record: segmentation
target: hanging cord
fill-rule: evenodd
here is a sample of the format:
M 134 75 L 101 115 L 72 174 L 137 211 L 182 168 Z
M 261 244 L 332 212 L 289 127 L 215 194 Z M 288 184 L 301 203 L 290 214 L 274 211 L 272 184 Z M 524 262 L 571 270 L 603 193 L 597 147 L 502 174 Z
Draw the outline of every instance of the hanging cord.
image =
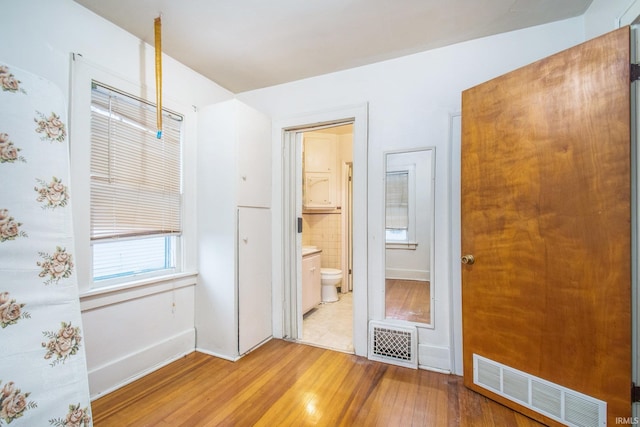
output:
M 157 124 L 157 138 L 161 140 L 162 134 L 162 59 L 161 36 L 161 15 L 154 19 L 155 41 L 155 69 L 156 91 Z

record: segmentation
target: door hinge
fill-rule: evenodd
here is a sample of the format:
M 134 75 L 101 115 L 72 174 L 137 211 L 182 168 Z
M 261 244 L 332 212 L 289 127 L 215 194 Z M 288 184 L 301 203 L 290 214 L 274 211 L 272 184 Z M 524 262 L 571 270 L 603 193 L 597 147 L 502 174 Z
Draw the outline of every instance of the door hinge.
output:
M 632 383 L 631 394 L 631 399 L 632 403 L 640 402 L 640 387 L 638 386 L 634 383 Z
M 640 64 L 636 64 L 632 63 L 631 65 L 630 63 L 630 81 L 633 82 L 640 80 Z

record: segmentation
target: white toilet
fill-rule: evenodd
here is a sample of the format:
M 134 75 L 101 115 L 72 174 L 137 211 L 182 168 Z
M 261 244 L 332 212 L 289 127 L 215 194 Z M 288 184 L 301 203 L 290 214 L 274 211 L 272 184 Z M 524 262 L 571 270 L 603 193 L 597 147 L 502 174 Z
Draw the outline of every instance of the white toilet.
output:
M 342 271 L 338 269 L 330 268 L 321 268 L 321 300 L 325 303 L 338 301 L 337 286 L 341 283 L 342 277 Z

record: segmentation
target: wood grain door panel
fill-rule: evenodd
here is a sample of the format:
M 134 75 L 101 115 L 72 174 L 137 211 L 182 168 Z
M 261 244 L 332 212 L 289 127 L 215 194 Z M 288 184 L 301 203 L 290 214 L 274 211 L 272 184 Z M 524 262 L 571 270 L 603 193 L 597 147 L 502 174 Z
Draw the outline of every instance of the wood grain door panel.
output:
M 492 80 L 463 92 L 462 105 L 462 252 L 475 255 L 475 264 L 462 266 L 464 373 L 466 386 L 544 422 L 553 421 L 473 385 L 473 353 L 607 402 L 609 425 L 614 425 L 615 416 L 630 416 L 631 348 L 631 244 L 629 28 L 623 28 Z

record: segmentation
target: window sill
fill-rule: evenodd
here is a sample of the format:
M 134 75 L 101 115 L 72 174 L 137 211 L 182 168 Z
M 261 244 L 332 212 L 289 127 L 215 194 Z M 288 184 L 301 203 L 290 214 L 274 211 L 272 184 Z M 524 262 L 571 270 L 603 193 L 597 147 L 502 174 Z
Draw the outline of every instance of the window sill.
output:
M 81 293 L 80 298 L 81 310 L 86 311 L 138 298 L 191 286 L 195 286 L 196 283 L 197 273 L 193 272 L 180 273 L 134 281 L 115 285 L 92 289 Z
M 416 250 L 419 243 L 415 242 L 387 242 L 386 245 L 386 249 L 393 249 L 412 250 Z

